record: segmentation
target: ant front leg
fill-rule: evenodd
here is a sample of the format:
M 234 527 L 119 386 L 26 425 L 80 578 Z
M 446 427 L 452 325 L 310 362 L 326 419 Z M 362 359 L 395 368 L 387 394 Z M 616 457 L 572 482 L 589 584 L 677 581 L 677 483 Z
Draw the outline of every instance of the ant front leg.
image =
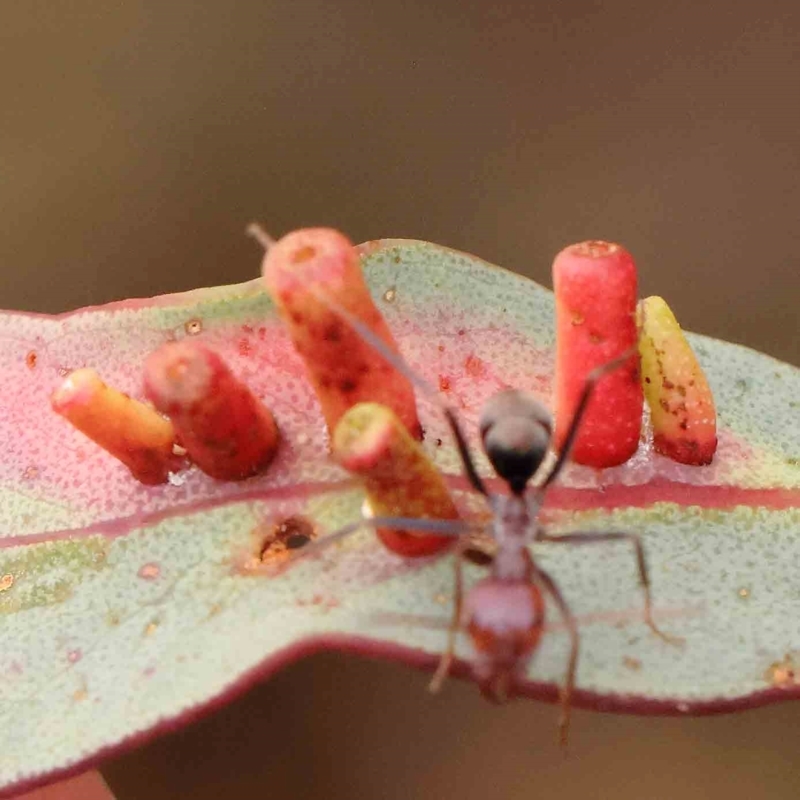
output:
M 470 483 L 474 489 L 486 497 L 489 497 L 489 493 L 485 485 L 479 475 L 475 466 L 464 434 L 453 409 L 444 404 L 443 410 L 457 447 L 464 471 Z
M 635 552 L 640 583 L 644 594 L 644 620 L 652 632 L 668 643 L 675 645 L 682 644 L 683 640 L 665 633 L 657 626 L 653 618 L 652 609 L 651 582 L 644 549 L 641 539 L 637 534 L 626 532 L 601 532 L 595 531 L 560 534 L 549 534 L 540 527 L 536 536 L 536 541 L 579 545 L 623 541 L 629 542 L 633 547 Z
M 540 491 L 549 486 L 558 476 L 567 462 L 589 404 L 593 392 L 598 382 L 606 375 L 614 371 L 625 364 L 633 355 L 638 354 L 638 345 L 630 348 L 612 360 L 590 371 L 588 375 L 570 424 L 564 439 L 563 445 L 551 469 L 539 486 Z
M 560 689 L 560 713 L 558 726 L 559 734 L 559 743 L 562 748 L 566 749 L 568 741 L 571 710 L 571 704 L 575 681 L 579 652 L 579 635 L 576 621 L 559 588 L 549 574 L 537 568 L 534 579 L 538 581 L 552 597 L 556 604 L 563 619 L 570 637 L 570 652 L 565 679 Z
M 468 523 L 457 520 L 449 520 L 422 518 L 390 517 L 363 517 L 332 532 L 308 544 L 276 571 L 280 573 L 299 561 L 314 557 L 337 543 L 361 530 L 383 528 L 428 534 L 433 533 L 437 535 L 461 537 L 472 529 Z

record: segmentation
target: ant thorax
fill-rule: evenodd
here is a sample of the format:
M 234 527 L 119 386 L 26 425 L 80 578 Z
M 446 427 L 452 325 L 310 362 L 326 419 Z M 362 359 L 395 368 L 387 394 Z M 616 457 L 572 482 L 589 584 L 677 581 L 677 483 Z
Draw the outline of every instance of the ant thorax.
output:
M 493 577 L 505 581 L 527 581 L 531 579 L 532 563 L 527 548 L 534 539 L 539 502 L 533 495 L 492 495 L 489 500 L 494 513 L 493 530 L 498 549 L 493 562 Z

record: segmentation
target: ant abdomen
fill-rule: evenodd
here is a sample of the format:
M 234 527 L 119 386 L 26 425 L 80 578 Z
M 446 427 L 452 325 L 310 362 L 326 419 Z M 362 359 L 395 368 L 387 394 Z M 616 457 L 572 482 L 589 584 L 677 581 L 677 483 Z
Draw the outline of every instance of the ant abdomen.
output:
M 551 416 L 544 405 L 532 397 L 514 389 L 507 389 L 493 396 L 484 404 L 479 423 L 484 450 L 498 475 L 507 481 L 515 494 L 521 493 L 546 456 L 550 443 L 552 427 Z
M 488 686 L 505 687 L 509 682 L 525 665 L 538 644 L 544 628 L 545 602 L 541 591 L 536 584 L 526 581 L 508 581 L 489 576 L 475 585 L 465 600 L 464 621 L 475 651 L 474 677 Z

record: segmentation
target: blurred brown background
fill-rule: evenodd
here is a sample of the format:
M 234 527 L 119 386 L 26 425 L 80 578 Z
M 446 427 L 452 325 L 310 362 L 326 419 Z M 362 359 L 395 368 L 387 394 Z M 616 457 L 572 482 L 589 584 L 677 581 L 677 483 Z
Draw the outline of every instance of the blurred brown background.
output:
M 257 216 L 275 233 L 310 224 L 338 225 L 357 241 L 389 235 L 428 239 L 470 251 L 548 284 L 551 257 L 569 242 L 598 236 L 625 242 L 639 262 L 642 292 L 667 295 L 685 327 L 741 342 L 799 364 L 800 168 L 800 5 L 793 0 L 746 2 L 485 2 L 419 0 L 370 6 L 353 1 L 191 2 L 0 0 L 0 306 L 54 312 L 92 303 L 249 279 L 257 273 L 259 254 L 242 229 Z M 481 703 L 471 686 L 454 683 L 437 699 L 426 695 L 424 676 L 397 667 L 330 655 L 297 665 L 206 722 L 109 763 L 104 772 L 121 800 L 129 798 L 434 798 L 614 797 L 639 798 L 795 797 L 800 783 L 796 745 L 800 707 L 790 705 L 729 717 L 690 721 L 576 715 L 572 758 L 563 761 L 553 744 L 554 709 L 525 701 L 500 710 Z

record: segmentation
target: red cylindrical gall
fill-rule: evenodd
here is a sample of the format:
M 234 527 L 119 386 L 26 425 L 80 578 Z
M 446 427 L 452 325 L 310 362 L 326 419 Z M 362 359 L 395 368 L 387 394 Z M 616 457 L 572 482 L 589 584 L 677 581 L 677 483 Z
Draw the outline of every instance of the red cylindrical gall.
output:
M 395 414 L 387 407 L 374 403 L 363 403 L 355 406 L 342 416 L 333 437 L 333 455 L 339 464 L 362 478 L 371 510 L 375 516 L 389 516 L 422 519 L 458 519 L 458 512 L 441 475 L 426 455 L 421 445 L 413 439 Z M 417 557 L 435 554 L 452 545 L 454 538 L 442 535 L 413 533 L 402 530 L 379 528 L 377 532 L 379 539 L 390 550 L 405 557 Z
M 638 335 L 636 326 L 637 276 L 633 258 L 621 245 L 602 241 L 587 241 L 565 248 L 557 256 L 552 266 L 556 308 L 555 420 L 554 443 L 557 449 L 563 444 L 589 373 L 635 347 Z M 641 429 L 643 398 L 639 375 L 639 358 L 635 350 L 624 365 L 601 378 L 595 387 L 571 453 L 572 459 L 578 463 L 599 468 L 615 466 L 627 461 L 637 450 Z
M 170 416 L 180 442 L 193 462 L 208 475 L 221 480 L 237 480 L 246 478 L 265 468 L 276 454 L 279 436 L 277 427 L 271 412 L 235 377 L 219 355 L 201 343 L 184 341 L 166 344 L 148 357 L 145 366 L 145 392 L 157 409 Z
M 79 369 L 69 374 L 51 397 L 52 408 L 97 444 L 126 465 L 136 479 L 145 484 L 152 485 L 166 482 L 170 471 L 178 471 L 184 460 L 174 453 L 175 432 L 172 424 L 150 407 L 106 385 L 92 369 Z
M 396 354 L 399 350 L 385 321 L 374 304 L 362 273 L 358 254 L 348 239 L 336 230 L 320 228 L 295 231 L 269 246 L 262 266 L 265 283 L 287 326 L 296 349 L 304 361 L 331 435 L 342 415 L 356 403 L 370 401 L 386 405 L 395 412 L 412 436 L 421 439 L 421 427 L 418 419 L 413 388 L 410 382 L 400 374 L 326 302 L 326 297 L 363 323 Z

